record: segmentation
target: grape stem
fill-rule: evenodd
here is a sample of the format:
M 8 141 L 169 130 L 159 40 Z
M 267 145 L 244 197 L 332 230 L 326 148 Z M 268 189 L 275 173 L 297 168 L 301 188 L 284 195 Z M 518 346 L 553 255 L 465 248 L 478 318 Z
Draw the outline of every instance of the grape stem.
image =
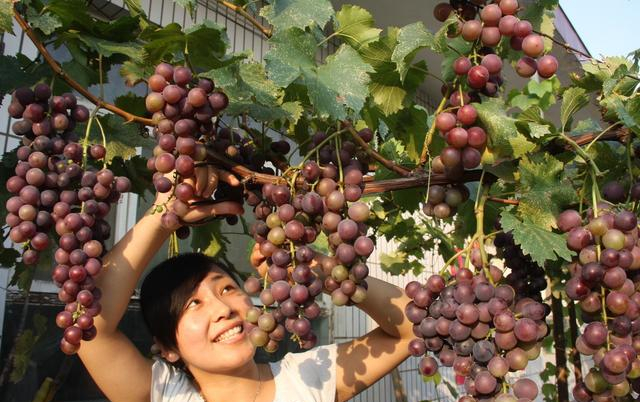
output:
M 629 177 L 630 179 L 630 186 L 633 186 L 635 180 L 633 175 L 632 156 L 632 148 L 631 150 L 632 141 L 631 137 L 628 137 L 626 143 L 626 159 Z M 629 191 L 626 202 L 629 203 L 631 199 L 631 191 Z
M 490 196 L 488 196 L 486 201 L 490 201 L 504 204 L 509 205 L 519 205 L 519 200 L 511 199 L 504 199 L 496 197 Z
M 566 43 L 560 41 L 556 39 L 552 36 L 535 30 L 533 32 L 541 36 L 546 38 L 570 52 L 572 52 L 581 56 L 597 63 L 607 65 L 607 62 L 599 59 L 595 58 L 589 54 L 581 51 L 572 47 Z M 635 80 L 640 82 L 640 78 L 629 74 L 625 74 L 624 76 Z
M 445 107 L 450 95 L 451 89 L 448 87 L 437 109 L 434 113 L 434 118 L 432 123 L 425 137 L 422 151 L 420 159 L 420 165 L 423 166 L 427 162 L 429 153 L 429 147 L 432 141 L 434 134 L 436 130 L 436 118 L 439 113 L 441 113 L 444 108 Z
M 340 139 L 341 139 L 340 135 L 336 135 L 334 139 L 335 141 L 335 146 L 336 158 L 338 163 L 338 167 L 339 177 L 338 185 L 341 191 L 344 192 L 344 175 L 341 157 L 340 152 L 341 146 Z
M 101 123 L 98 117 L 96 117 L 95 120 L 99 127 L 102 139 L 102 144 L 104 147 L 106 152 L 107 148 L 107 144 L 105 132 L 104 128 Z M 105 152 L 105 156 L 103 158 L 103 169 L 105 169 L 107 164 L 107 156 Z
M 447 272 L 447 270 L 452 263 L 460 256 L 468 251 L 471 247 L 473 243 L 477 238 L 477 232 L 470 240 L 467 246 L 457 252 L 451 257 L 446 261 L 443 267 L 439 272 L 439 275 L 442 276 Z
M 486 184 L 482 184 L 482 176 L 480 182 L 482 193 L 476 200 L 475 212 L 476 218 L 476 227 L 477 225 L 476 235 L 479 245 L 479 249 L 482 261 L 482 268 L 484 271 L 485 275 L 492 285 L 495 285 L 488 265 L 488 257 L 484 245 L 484 241 L 485 237 L 484 232 L 484 207 L 489 193 L 490 185 Z
M 562 132 L 563 137 L 567 142 L 575 151 L 579 156 L 583 158 L 597 176 L 602 175 L 599 169 L 591 157 L 581 148 L 579 144 L 566 134 Z
M 386 159 L 382 155 L 375 151 L 362 139 L 351 125 L 347 123 L 347 128 L 353 138 L 369 156 L 370 156 L 388 169 L 400 175 L 401 176 L 406 177 L 411 175 L 411 171 L 403 167 L 398 165 L 394 162 Z
M 89 138 L 92 124 L 95 119 L 97 121 L 96 115 L 100 108 L 100 106 L 96 106 L 93 110 L 88 120 L 87 125 L 85 130 L 85 134 L 83 139 L 83 143 L 82 168 L 86 168 L 88 157 L 87 157 Z
M 256 28 L 267 38 L 271 38 L 272 34 L 272 29 L 264 26 L 254 17 L 249 13 L 242 7 L 234 4 L 228 1 L 222 0 L 217 0 L 218 3 L 223 6 L 234 11 L 242 16 L 250 23 Z

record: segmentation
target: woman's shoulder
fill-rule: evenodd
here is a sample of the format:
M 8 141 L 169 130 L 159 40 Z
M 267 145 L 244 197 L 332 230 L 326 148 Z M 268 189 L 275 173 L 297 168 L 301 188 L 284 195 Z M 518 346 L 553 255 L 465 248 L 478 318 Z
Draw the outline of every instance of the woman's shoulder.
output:
M 316 347 L 302 353 L 287 353 L 282 360 L 270 365 L 276 382 L 276 389 L 286 390 L 286 399 L 277 398 L 275 402 L 289 401 L 291 397 L 298 398 L 302 401 L 325 402 L 333 402 L 336 388 L 336 358 L 337 344 L 330 344 Z
M 202 398 L 185 372 L 161 359 L 162 358 L 155 358 L 152 367 L 151 402 L 203 402 Z

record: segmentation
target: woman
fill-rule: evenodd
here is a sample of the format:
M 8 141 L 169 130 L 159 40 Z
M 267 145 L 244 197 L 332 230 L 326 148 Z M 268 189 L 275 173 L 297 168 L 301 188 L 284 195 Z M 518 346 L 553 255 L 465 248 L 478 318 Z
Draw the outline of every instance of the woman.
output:
M 175 228 L 162 228 L 159 214 L 147 214 L 117 243 L 104 259 L 104 268 L 96 283 L 102 290 L 102 312 L 94 319 L 98 334 L 94 340 L 83 343 L 78 354 L 97 384 L 112 402 L 201 401 L 267 402 L 346 401 L 381 378 L 409 356 L 407 346 L 413 335 L 411 323 L 404 317 L 403 308 L 409 301 L 400 288 L 374 278 L 368 278 L 368 297 L 359 307 L 378 323 L 379 327 L 358 339 L 336 345 L 322 346 L 300 354 L 289 354 L 279 363 L 259 365 L 254 362 L 255 347 L 251 343 L 242 323 L 251 304 L 250 298 L 221 265 L 197 255 L 191 255 L 162 263 L 145 279 L 141 296 L 145 318 L 160 349 L 163 360 L 153 361 L 144 357 L 117 328 L 138 280 L 149 262 Z M 198 198 L 209 198 L 213 192 L 218 179 L 235 186 L 240 185 L 234 175 L 208 167 L 198 169 L 193 184 Z M 222 202 L 218 204 L 194 207 L 182 220 L 188 224 L 211 216 L 239 214 L 243 212 L 241 205 L 233 202 Z M 264 258 L 256 248 L 250 257 L 254 267 L 263 271 Z M 158 194 L 155 205 L 167 203 L 167 194 Z

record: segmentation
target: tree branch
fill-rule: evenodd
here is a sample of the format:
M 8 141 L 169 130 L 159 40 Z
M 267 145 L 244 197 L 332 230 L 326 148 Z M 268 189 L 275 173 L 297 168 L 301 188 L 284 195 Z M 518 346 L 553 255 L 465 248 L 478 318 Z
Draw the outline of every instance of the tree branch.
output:
M 110 111 L 122 117 L 128 122 L 133 121 L 150 126 L 154 124 L 151 119 L 135 115 L 107 102 L 100 98 L 92 94 L 85 88 L 75 80 L 68 76 L 62 68 L 51 55 L 25 20 L 14 7 L 14 17 L 22 29 L 28 36 L 54 72 L 66 82 L 74 89 L 95 105 Z

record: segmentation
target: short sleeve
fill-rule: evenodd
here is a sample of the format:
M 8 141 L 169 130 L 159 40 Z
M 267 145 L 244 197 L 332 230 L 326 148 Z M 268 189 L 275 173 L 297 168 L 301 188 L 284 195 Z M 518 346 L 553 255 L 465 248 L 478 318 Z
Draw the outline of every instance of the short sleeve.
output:
M 171 365 L 159 358 L 155 358 L 152 367 L 151 398 L 151 402 L 204 402 L 199 393 L 185 373 L 181 370 Z
M 278 391 L 276 402 L 288 402 L 292 401 L 299 402 L 334 402 L 336 390 L 336 366 L 337 344 L 330 344 L 317 347 L 303 353 L 288 353 L 279 364 L 272 366 L 276 380 L 276 387 L 281 388 L 282 392 Z

